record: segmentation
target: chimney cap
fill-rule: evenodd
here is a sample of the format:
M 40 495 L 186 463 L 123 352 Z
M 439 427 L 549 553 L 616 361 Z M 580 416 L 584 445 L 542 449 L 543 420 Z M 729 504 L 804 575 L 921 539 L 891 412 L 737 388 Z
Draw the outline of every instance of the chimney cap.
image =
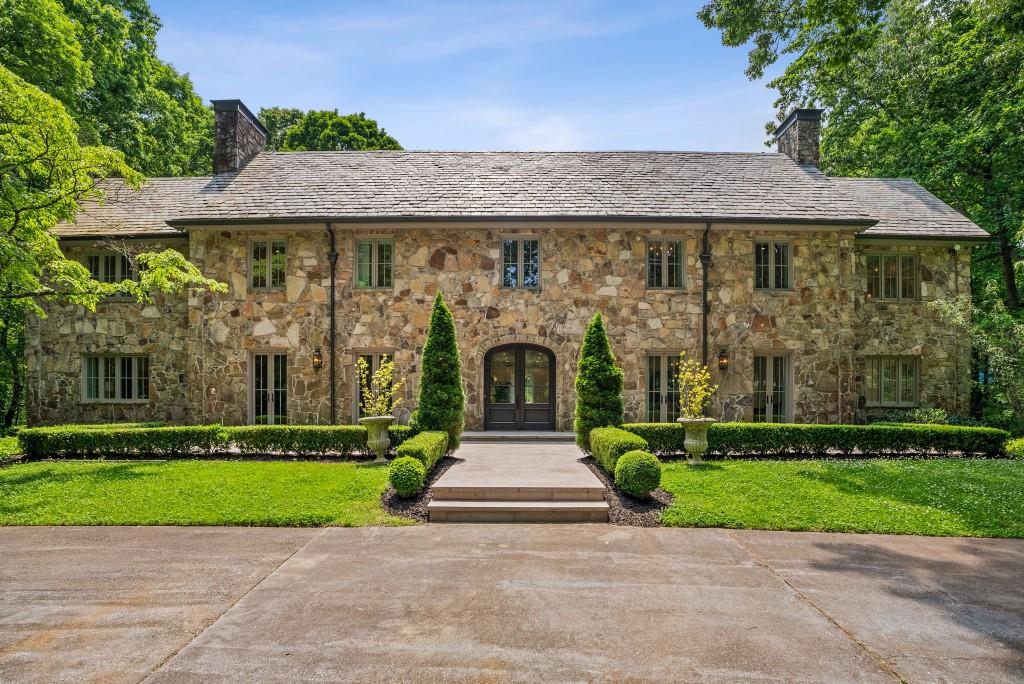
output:
M 210 101 L 214 108 L 214 112 L 227 111 L 237 111 L 243 114 L 247 118 L 263 133 L 265 137 L 269 137 L 269 132 L 262 123 L 248 108 L 240 99 L 219 99 Z
M 811 121 L 820 121 L 824 109 L 806 108 L 798 108 L 793 110 L 781 124 L 775 130 L 773 137 L 776 141 L 784 132 L 798 120 Z

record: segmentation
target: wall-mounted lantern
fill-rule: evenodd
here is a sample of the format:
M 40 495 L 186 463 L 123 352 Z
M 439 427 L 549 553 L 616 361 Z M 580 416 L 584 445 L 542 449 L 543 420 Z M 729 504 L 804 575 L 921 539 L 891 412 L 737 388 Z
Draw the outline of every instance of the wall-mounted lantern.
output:
M 719 353 L 718 358 L 718 366 L 719 370 L 724 371 L 728 370 L 729 364 L 729 358 L 727 350 L 722 349 Z
M 314 369 L 319 370 L 323 367 L 323 357 L 322 350 L 318 347 L 313 351 L 312 360 L 313 365 Z

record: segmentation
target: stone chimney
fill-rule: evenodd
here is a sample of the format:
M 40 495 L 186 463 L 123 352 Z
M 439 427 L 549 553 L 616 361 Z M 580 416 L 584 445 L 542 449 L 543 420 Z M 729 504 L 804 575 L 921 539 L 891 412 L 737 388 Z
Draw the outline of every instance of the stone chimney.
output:
M 787 155 L 801 165 L 819 166 L 820 154 L 821 109 L 801 109 L 797 108 L 791 113 L 775 131 L 774 136 L 778 151 Z
M 213 101 L 215 116 L 215 129 L 213 162 L 215 174 L 239 170 L 261 151 L 265 149 L 268 133 L 263 125 L 239 99 Z

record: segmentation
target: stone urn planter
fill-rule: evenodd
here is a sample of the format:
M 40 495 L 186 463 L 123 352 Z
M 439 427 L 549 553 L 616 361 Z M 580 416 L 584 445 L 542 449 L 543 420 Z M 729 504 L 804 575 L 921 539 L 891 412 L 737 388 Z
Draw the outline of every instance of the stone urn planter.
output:
M 387 463 L 385 455 L 388 451 L 390 444 L 388 428 L 393 424 L 395 417 L 389 415 L 387 416 L 371 416 L 360 418 L 359 423 L 367 428 L 367 444 L 370 451 L 376 455 L 376 459 L 372 463 Z
M 702 455 L 708 450 L 708 442 L 707 433 L 711 425 L 715 423 L 717 419 L 704 417 L 698 418 L 685 418 L 681 417 L 676 420 L 684 426 L 685 432 L 684 446 L 689 456 L 689 464 L 703 463 Z

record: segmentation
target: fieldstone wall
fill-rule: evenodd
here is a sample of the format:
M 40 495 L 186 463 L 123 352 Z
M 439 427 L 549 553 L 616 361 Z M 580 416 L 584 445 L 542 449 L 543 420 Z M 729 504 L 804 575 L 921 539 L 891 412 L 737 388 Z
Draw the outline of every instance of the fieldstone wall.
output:
M 27 416 L 30 426 L 72 422 L 127 422 L 151 420 L 181 423 L 193 420 L 188 410 L 186 349 L 187 333 L 187 302 L 185 297 L 166 297 L 159 294 L 151 304 L 139 304 L 133 300 L 120 298 L 101 301 L 93 313 L 76 304 L 44 303 L 45 318 L 30 316 L 26 347 L 27 367 Z M 148 355 L 150 360 L 150 389 L 148 402 L 83 401 L 82 378 L 82 357 L 89 354 Z M 101 246 L 76 245 L 65 250 L 70 258 L 84 258 L 85 253 L 101 251 Z M 153 249 L 184 248 L 180 241 L 168 244 L 152 243 Z
M 544 227 L 528 230 L 481 227 L 414 227 L 374 233 L 338 229 L 337 307 L 338 421 L 354 421 L 355 388 L 354 353 L 392 351 L 399 372 L 407 378 L 405 416 L 414 408 L 421 350 L 435 293 L 442 290 L 455 316 L 464 368 L 467 429 L 483 429 L 484 356 L 489 349 L 507 343 L 531 343 L 549 348 L 556 357 L 556 428 L 571 430 L 577 353 L 587 321 L 598 309 L 603 313 L 615 353 L 624 372 L 627 420 L 646 418 L 645 375 L 648 354 L 701 354 L 700 227 L 626 224 L 621 227 Z M 104 333 L 80 312 L 57 312 L 41 324 L 30 403 L 35 420 L 111 419 L 117 410 L 125 416 L 239 424 L 250 421 L 249 373 L 253 353 L 280 352 L 288 354 L 290 423 L 329 422 L 329 289 L 328 238 L 322 226 L 290 229 L 192 230 L 189 256 L 207 275 L 229 283 L 231 292 L 157 306 L 158 318 L 128 302 L 103 304 Z M 864 301 L 866 252 L 897 247 L 867 247 L 850 232 L 835 229 L 771 231 L 771 239 L 789 241 L 792 252 L 791 290 L 758 292 L 753 289 L 753 243 L 767 232 L 716 227 L 711 234 L 713 261 L 710 283 L 709 362 L 720 389 L 711 413 L 728 421 L 752 419 L 753 359 L 758 353 L 782 353 L 790 358 L 793 418 L 800 422 L 848 422 L 865 419 L 870 412 L 861 406 L 865 354 L 919 354 L 921 405 L 964 410 L 969 396 L 969 347 L 935 317 L 926 302 L 969 289 L 969 259 L 965 250 L 958 255 L 959 282 L 953 276 L 953 256 L 947 246 L 913 245 L 898 248 L 918 254 L 922 273 L 921 302 L 890 304 Z M 154 373 L 152 408 L 87 406 L 80 402 L 80 353 L 119 345 L 151 353 Z M 541 288 L 536 291 L 499 288 L 500 239 L 511 235 L 538 237 L 541 248 Z M 354 287 L 355 241 L 362 236 L 394 239 L 394 288 L 361 291 Z M 645 284 L 646 239 L 661 236 L 685 242 L 685 290 L 647 290 Z M 287 286 L 277 291 L 251 291 L 248 286 L 250 240 L 271 237 L 288 240 Z M 717 356 L 724 349 L 730 358 L 728 371 L 718 371 Z M 319 348 L 325 365 L 316 370 L 312 359 Z M 163 382 L 185 376 L 171 391 Z

